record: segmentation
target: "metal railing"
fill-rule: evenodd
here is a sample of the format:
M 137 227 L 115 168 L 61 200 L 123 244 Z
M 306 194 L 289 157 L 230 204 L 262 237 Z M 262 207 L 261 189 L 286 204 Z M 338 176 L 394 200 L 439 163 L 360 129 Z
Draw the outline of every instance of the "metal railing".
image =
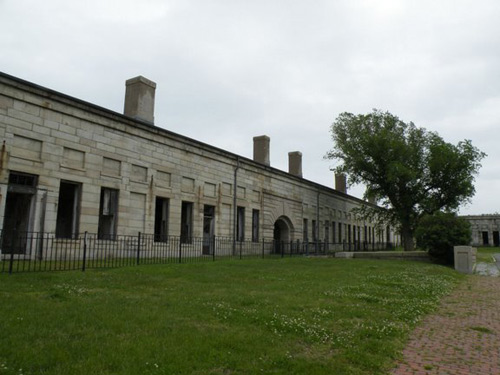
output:
M 0 273 L 66 270 L 85 270 L 91 268 L 102 268 L 119 267 L 143 264 L 182 263 L 205 261 L 214 261 L 218 259 L 241 259 L 251 257 L 270 257 L 331 255 L 340 251 L 366 251 L 389 249 L 391 244 L 383 243 L 372 244 L 364 243 L 333 243 L 322 241 L 311 242 L 298 240 L 289 242 L 266 239 L 255 241 L 246 240 L 234 242 L 232 237 L 204 237 L 182 238 L 178 236 L 161 237 L 150 234 L 139 233 L 135 235 L 117 235 L 110 239 L 99 239 L 97 234 L 84 233 L 73 238 L 58 238 L 54 233 L 44 233 L 27 232 L 23 233 L 0 233 Z

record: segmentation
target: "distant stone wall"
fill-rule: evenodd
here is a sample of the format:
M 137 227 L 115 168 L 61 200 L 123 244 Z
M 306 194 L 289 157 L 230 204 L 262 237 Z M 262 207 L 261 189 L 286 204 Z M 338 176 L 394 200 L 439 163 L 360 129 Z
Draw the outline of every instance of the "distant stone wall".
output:
M 500 246 L 500 215 L 471 215 L 467 216 L 461 216 L 470 222 L 472 231 L 472 239 L 471 246 Z

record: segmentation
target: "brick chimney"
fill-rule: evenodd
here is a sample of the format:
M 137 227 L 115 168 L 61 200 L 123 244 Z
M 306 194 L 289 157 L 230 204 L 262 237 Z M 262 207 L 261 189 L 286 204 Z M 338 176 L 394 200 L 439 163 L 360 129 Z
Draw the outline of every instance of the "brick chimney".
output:
M 335 190 L 339 191 L 345 194 L 347 194 L 347 187 L 346 176 L 343 174 L 335 174 Z
M 270 167 L 270 139 L 267 135 L 258 136 L 253 138 L 254 145 L 253 152 L 253 161 L 264 164 Z
M 152 124 L 154 123 L 154 105 L 156 84 L 142 76 L 137 76 L 139 77 L 132 78 L 126 81 L 126 88 L 124 110 L 124 114 L 133 118 L 148 122 Z
M 302 177 L 302 153 L 298 151 L 294 151 L 296 152 L 289 152 L 288 154 L 289 166 L 289 173 L 296 176 L 301 177 Z

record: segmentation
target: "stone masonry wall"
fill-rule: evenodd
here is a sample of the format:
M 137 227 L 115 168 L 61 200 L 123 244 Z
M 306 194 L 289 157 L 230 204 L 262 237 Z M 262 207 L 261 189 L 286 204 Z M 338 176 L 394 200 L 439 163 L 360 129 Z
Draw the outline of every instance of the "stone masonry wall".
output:
M 231 237 L 233 233 L 234 176 L 237 167 L 237 206 L 245 207 L 245 238 L 251 238 L 252 210 L 260 210 L 260 237 L 273 238 L 274 223 L 280 218 L 285 218 L 290 226 L 289 240 L 303 240 L 304 219 L 308 220 L 308 239 L 312 238 L 312 220 L 319 229 L 319 238 L 338 242 L 338 223 L 342 226 L 342 240 L 347 239 L 348 226 L 359 227 L 361 242 L 365 237 L 365 226 L 371 229 L 374 225 L 357 220 L 350 212 L 352 208 L 364 203 L 360 200 L 273 168 L 148 124 L 35 85 L 1 74 L 0 79 L 0 138 L 3 142 L 0 164 L 0 229 L 4 219 L 9 173 L 13 171 L 39 175 L 36 195 L 31 211 L 30 231 L 55 232 L 60 181 L 81 183 L 79 232 L 97 233 L 98 227 L 101 186 L 119 190 L 118 234 L 154 233 L 155 200 L 157 196 L 169 199 L 168 234 L 180 235 L 182 201 L 193 202 L 193 236 L 202 237 L 204 205 L 215 206 L 215 235 Z
M 471 246 L 500 246 L 500 215 L 476 215 L 462 216 L 462 218 L 468 220 L 471 225 L 472 237 Z

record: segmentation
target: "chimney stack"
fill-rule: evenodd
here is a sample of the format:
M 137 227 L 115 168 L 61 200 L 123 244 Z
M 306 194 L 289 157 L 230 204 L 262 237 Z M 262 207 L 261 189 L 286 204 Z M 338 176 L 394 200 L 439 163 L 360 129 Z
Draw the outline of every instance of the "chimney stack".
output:
M 253 138 L 254 143 L 253 154 L 253 161 L 261 163 L 270 166 L 270 139 L 267 135 L 258 136 Z
M 345 194 L 347 194 L 347 189 L 346 176 L 343 174 L 335 174 L 335 190 L 339 191 Z
M 302 178 L 302 153 L 298 151 L 294 151 L 296 152 L 290 152 L 288 153 L 289 165 L 289 173 L 291 174 Z
M 375 196 L 371 194 L 368 194 L 368 189 L 365 194 L 367 198 L 367 201 L 368 203 L 376 205 L 377 204 L 377 200 Z
M 137 76 L 139 77 L 132 78 L 126 81 L 126 89 L 124 109 L 124 114 L 133 118 L 145 121 L 154 124 L 154 104 L 156 84 L 142 76 Z

